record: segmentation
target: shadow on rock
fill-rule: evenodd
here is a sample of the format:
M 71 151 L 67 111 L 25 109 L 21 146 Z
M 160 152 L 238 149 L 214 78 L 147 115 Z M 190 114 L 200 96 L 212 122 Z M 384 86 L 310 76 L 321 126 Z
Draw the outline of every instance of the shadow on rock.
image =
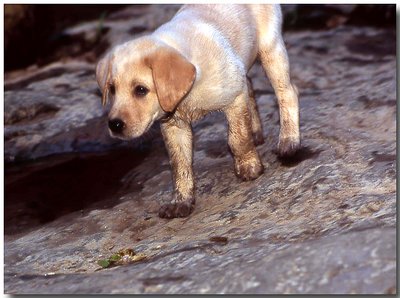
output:
M 321 150 L 313 150 L 307 147 L 301 147 L 293 156 L 289 157 L 280 157 L 278 154 L 278 159 L 282 165 L 288 167 L 292 167 L 296 166 L 302 162 L 309 159 L 313 159 L 319 156 L 319 154 L 323 151 Z
M 140 164 L 149 151 L 135 151 L 131 149 L 121 149 L 103 154 L 75 154 L 59 155 L 34 162 L 21 164 L 6 165 L 5 170 L 5 234 L 9 235 L 23 232 L 52 221 L 59 217 L 78 210 L 85 211 L 91 208 L 108 208 L 113 206 L 117 203 L 115 194 L 121 189 L 121 178 L 134 167 Z M 129 191 L 140 191 L 139 183 L 136 190 L 131 184 Z

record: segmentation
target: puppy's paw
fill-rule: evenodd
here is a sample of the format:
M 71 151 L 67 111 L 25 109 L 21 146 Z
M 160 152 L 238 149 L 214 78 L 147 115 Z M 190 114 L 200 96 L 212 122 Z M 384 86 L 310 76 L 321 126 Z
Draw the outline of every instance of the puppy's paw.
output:
M 194 209 L 195 202 L 194 198 L 189 200 L 176 202 L 172 202 L 161 206 L 159 212 L 159 217 L 169 219 L 181 217 L 186 217 L 190 215 Z
M 278 153 L 279 157 L 290 157 L 294 155 L 300 148 L 300 138 L 290 137 L 286 138 L 281 138 L 279 139 L 278 148 Z
M 250 159 L 237 161 L 235 163 L 235 174 L 240 178 L 245 181 L 253 180 L 257 178 L 261 175 L 262 175 L 264 171 L 264 167 L 258 158 L 254 158 Z
M 253 134 L 254 145 L 256 146 L 258 146 L 265 143 L 263 135 L 261 131 L 259 131 L 254 133 Z

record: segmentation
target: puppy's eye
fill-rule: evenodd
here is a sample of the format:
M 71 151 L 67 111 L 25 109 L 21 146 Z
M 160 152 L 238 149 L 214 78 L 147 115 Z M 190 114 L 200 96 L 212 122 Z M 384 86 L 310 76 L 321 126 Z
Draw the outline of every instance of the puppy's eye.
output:
M 115 87 L 112 83 L 109 87 L 109 92 L 113 95 L 115 95 Z
M 143 96 L 147 95 L 147 94 L 149 91 L 146 87 L 139 85 L 134 88 L 134 94 L 139 97 L 143 97 Z

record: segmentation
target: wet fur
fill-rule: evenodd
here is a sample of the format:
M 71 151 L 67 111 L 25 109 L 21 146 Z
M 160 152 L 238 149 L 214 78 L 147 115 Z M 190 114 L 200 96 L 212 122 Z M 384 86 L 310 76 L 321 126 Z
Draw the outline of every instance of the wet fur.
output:
M 260 59 L 263 67 L 270 80 L 278 99 L 280 118 L 280 128 L 278 151 L 281 156 L 291 156 L 300 147 L 298 93 L 296 87 L 291 83 L 289 73 L 289 63 L 281 32 L 282 15 L 279 5 L 233 5 L 184 5 L 173 18 L 150 35 L 133 40 L 116 47 L 97 64 L 96 74 L 98 83 L 103 93 L 103 105 L 110 99 L 111 107 L 109 118 L 120 118 L 127 125 L 122 134 L 114 136 L 125 139 L 135 138 L 147 131 L 154 121 L 161 120 L 161 130 L 169 155 L 174 177 L 175 195 L 171 203 L 161 207 L 159 214 L 163 218 L 185 217 L 192 213 L 195 203 L 194 191 L 195 187 L 192 168 L 193 158 L 193 136 L 191 123 L 212 111 L 218 110 L 225 113 L 228 123 L 228 142 L 234 157 L 234 170 L 236 175 L 244 180 L 254 180 L 263 173 L 264 167 L 254 146 L 264 142 L 261 123 L 250 81 L 246 76 L 256 58 Z M 131 89 L 138 84 L 146 86 L 150 91 L 145 98 L 136 98 Z M 110 96 L 109 90 L 111 85 L 115 86 L 115 96 Z

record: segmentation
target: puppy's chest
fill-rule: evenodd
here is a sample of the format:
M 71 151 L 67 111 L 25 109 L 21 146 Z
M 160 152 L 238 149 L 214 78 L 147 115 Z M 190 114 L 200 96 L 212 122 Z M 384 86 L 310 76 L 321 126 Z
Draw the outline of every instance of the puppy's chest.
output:
M 188 120 L 193 121 L 199 120 L 207 114 L 214 111 L 222 110 L 230 104 L 234 98 L 226 94 L 217 94 L 219 95 L 211 94 L 205 94 L 202 96 L 198 95 L 194 96 L 190 94 L 181 102 L 176 111 L 181 115 Z

